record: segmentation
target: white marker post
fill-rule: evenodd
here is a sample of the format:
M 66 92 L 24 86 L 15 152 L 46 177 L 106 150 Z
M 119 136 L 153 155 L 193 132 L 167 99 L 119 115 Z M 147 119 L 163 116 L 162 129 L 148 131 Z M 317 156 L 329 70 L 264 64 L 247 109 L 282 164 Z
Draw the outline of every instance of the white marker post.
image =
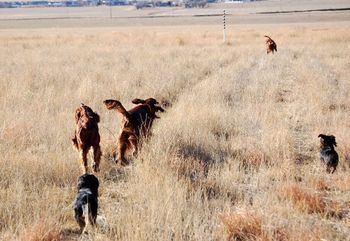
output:
M 225 14 L 225 10 L 223 10 L 223 42 L 226 43 L 226 25 Z

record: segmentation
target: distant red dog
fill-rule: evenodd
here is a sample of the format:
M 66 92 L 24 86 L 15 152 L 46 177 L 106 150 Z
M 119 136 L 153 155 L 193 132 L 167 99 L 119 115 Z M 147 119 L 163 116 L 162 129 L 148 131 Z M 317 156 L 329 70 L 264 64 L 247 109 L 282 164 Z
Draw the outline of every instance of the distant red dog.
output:
M 134 155 L 136 155 L 138 151 L 138 143 L 141 138 L 147 138 L 150 134 L 150 130 L 152 126 L 154 119 L 159 118 L 155 113 L 159 111 L 164 112 L 164 109 L 157 104 L 159 104 L 154 98 L 150 98 L 145 100 L 139 99 L 135 99 L 131 102 L 138 105 L 137 106 L 128 111 L 127 111 L 119 101 L 115 100 L 105 100 L 104 103 L 108 110 L 115 109 L 124 116 L 121 129 L 121 133 L 119 137 L 118 150 L 118 156 L 115 162 L 123 166 L 129 163 L 125 157 L 126 151 L 132 148 L 134 149 Z
M 264 35 L 266 36 L 263 36 L 267 38 L 266 42 L 267 54 L 271 53 L 270 52 L 274 53 L 275 50 L 277 53 L 277 45 L 274 40 L 273 40 L 268 36 Z
M 101 149 L 99 144 L 100 142 L 100 138 L 98 124 L 100 118 L 98 114 L 94 112 L 91 108 L 81 103 L 81 106 L 76 109 L 75 116 L 76 128 L 72 142 L 73 144 L 79 152 L 81 161 L 83 166 L 84 172 L 88 172 L 87 157 L 88 151 L 89 153 L 90 148 L 93 148 L 93 155 L 94 161 L 92 166 L 94 171 L 98 173 L 99 169 L 100 159 L 102 154 Z

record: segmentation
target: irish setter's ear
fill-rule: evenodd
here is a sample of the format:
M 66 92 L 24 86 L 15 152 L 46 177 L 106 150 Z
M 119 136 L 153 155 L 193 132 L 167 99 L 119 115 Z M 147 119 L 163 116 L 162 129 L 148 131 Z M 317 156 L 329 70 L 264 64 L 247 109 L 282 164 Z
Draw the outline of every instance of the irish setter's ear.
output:
M 136 98 L 132 100 L 132 103 L 135 104 L 144 104 L 145 102 L 145 100 L 140 99 Z
M 77 124 L 81 116 L 81 107 L 80 107 L 76 109 L 75 114 L 75 120 L 76 124 Z
M 164 112 L 165 111 L 162 107 L 158 106 L 156 106 L 156 111 L 159 111 Z

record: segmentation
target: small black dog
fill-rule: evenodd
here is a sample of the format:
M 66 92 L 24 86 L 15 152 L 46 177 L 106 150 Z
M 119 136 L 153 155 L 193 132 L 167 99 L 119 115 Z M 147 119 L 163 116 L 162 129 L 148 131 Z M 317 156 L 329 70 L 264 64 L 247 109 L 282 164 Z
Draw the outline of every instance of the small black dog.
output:
M 320 159 L 326 164 L 328 173 L 334 173 L 337 167 L 339 160 L 338 153 L 334 150 L 334 146 L 337 146 L 336 139 L 335 141 L 335 136 L 331 135 L 328 136 L 323 134 L 319 135 L 321 145 L 320 146 Z
M 79 225 L 82 233 L 84 233 L 88 222 L 93 226 L 95 225 L 96 221 L 98 205 L 98 192 L 99 182 L 96 176 L 92 174 L 84 174 L 78 178 L 78 183 L 77 187 L 78 191 L 75 202 L 73 207 L 75 212 L 75 218 Z

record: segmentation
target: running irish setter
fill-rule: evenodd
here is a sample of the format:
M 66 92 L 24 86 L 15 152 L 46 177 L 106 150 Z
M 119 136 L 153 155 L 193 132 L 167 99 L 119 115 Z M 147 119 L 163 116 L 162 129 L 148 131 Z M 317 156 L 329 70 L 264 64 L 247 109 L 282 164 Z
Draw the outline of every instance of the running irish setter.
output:
M 94 161 L 92 167 L 95 173 L 99 171 L 100 158 L 102 154 L 100 146 L 100 138 L 98 124 L 100 118 L 98 114 L 94 112 L 91 108 L 83 104 L 81 104 L 79 108 L 76 109 L 75 116 L 76 127 L 74 135 L 72 139 L 72 144 L 79 152 L 84 172 L 84 173 L 88 173 L 87 155 L 91 147 L 93 150 L 93 155 Z
M 118 151 L 118 155 L 116 161 L 117 165 L 125 166 L 129 163 L 125 156 L 127 151 L 133 148 L 134 150 L 134 155 L 137 155 L 138 149 L 138 145 L 142 138 L 146 138 L 150 136 L 150 130 L 152 126 L 154 119 L 159 118 L 155 113 L 159 111 L 164 112 L 163 108 L 159 106 L 157 100 L 153 98 L 150 98 L 145 100 L 139 99 L 135 99 L 131 102 L 138 105 L 128 111 L 127 111 L 121 103 L 117 100 L 105 100 L 104 103 L 109 110 L 114 109 L 123 115 L 123 119 L 121 129 L 121 133 L 119 137 L 119 141 L 117 149 Z
M 264 35 L 266 36 L 263 36 L 267 38 L 266 43 L 267 53 L 268 55 L 271 51 L 274 55 L 274 51 L 278 52 L 277 51 L 277 45 L 274 40 L 273 40 L 268 36 Z

